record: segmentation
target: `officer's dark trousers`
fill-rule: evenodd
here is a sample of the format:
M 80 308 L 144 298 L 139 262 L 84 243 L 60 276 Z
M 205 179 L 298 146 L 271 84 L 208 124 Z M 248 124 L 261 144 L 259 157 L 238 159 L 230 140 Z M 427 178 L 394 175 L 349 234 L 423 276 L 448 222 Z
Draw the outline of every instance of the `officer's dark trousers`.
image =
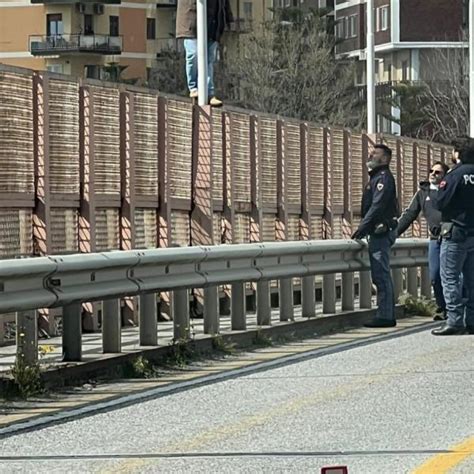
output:
M 444 310 L 446 306 L 445 300 L 444 298 L 440 272 L 440 253 L 441 243 L 437 240 L 431 239 L 429 242 L 429 251 L 428 255 L 429 259 L 429 272 L 432 285 L 437 306 L 441 309 Z
M 396 234 L 394 230 L 385 234 L 379 235 L 370 235 L 368 245 L 371 268 L 371 272 L 372 280 L 377 289 L 377 306 L 376 319 L 395 320 L 395 305 L 393 285 L 390 267 L 390 249 L 396 239 Z
M 441 259 L 441 276 L 447 312 L 447 324 L 452 327 L 459 328 L 467 327 L 474 328 L 474 237 L 470 236 L 463 242 L 455 242 L 451 240 L 443 239 L 441 246 L 440 261 Z M 464 281 L 464 286 L 466 290 L 467 301 L 464 305 L 463 296 L 462 273 Z

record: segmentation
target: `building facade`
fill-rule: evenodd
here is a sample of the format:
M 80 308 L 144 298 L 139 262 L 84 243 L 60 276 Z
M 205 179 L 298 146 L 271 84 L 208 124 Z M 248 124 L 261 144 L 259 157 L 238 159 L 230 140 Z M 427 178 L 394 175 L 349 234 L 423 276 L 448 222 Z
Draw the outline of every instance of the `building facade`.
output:
M 468 45 L 464 42 L 467 25 L 467 0 L 374 0 L 374 11 L 375 22 L 374 29 L 376 60 L 376 83 L 381 85 L 401 81 L 429 81 L 436 77 L 442 77 L 447 68 L 447 64 L 440 64 L 437 58 L 437 51 L 464 48 Z M 336 52 L 339 57 L 358 58 L 356 80 L 359 85 L 366 85 L 365 68 L 366 28 L 366 0 L 335 0 L 336 34 L 339 40 Z M 396 125 L 379 116 L 378 127 L 380 131 L 399 133 Z
M 106 79 L 120 71 L 122 78 L 147 80 L 150 71 L 159 66 L 160 56 L 166 50 L 182 51 L 182 43 L 174 38 L 177 0 L 104 0 L 98 1 L 84 0 L 80 1 L 56 0 L 0 0 L 0 63 L 40 70 L 46 70 L 83 77 Z M 230 42 L 236 34 L 250 31 L 256 24 L 270 18 L 274 0 L 230 0 L 236 22 L 231 27 Z

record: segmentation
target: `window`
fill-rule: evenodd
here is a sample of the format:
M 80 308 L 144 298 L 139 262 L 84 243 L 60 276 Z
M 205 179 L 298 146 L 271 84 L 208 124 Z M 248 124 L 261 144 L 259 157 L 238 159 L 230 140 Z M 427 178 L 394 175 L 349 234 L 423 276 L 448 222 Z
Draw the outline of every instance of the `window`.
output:
M 94 65 L 87 65 L 84 67 L 85 71 L 85 77 L 89 79 L 95 79 L 100 80 L 101 78 L 101 70 L 100 66 Z
M 348 27 L 347 36 L 350 38 L 357 37 L 358 32 L 357 31 L 357 21 L 358 15 L 351 15 L 348 19 Z
M 64 32 L 64 30 L 62 18 L 62 14 L 48 14 L 47 17 L 47 36 L 53 36 L 62 35 Z
M 251 2 L 244 2 L 243 7 L 244 15 L 244 19 L 247 21 L 251 21 L 253 18 L 253 3 Z
M 346 17 L 345 17 L 338 19 L 338 21 L 336 27 L 336 34 L 337 38 L 341 39 L 345 38 L 345 31 Z
M 49 72 L 62 74 L 63 72 L 63 64 L 50 64 L 46 67 Z
M 376 13 L 376 31 L 385 31 L 388 29 L 389 13 L 389 9 L 388 5 L 386 5 L 381 7 L 377 8 Z
M 89 14 L 84 14 L 84 34 L 87 35 L 93 35 L 94 33 L 93 20 L 93 15 Z
M 110 16 L 109 19 L 109 35 L 114 37 L 119 36 L 119 17 L 117 16 Z
M 154 18 L 147 18 L 147 38 L 148 40 L 152 40 L 156 39 L 156 19 Z

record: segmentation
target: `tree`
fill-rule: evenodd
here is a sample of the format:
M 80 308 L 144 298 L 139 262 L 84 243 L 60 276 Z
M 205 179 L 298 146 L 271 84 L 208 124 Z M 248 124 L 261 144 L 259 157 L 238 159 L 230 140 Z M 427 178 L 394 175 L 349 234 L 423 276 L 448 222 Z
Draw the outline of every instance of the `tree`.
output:
M 349 60 L 335 60 L 334 48 L 336 43 L 333 33 L 333 21 L 317 10 L 304 11 L 300 9 L 293 8 L 275 10 L 273 20 L 265 23 L 249 34 L 240 36 L 239 53 L 231 57 L 225 57 L 224 70 L 226 78 L 231 81 L 231 90 L 226 90 L 227 99 L 235 100 L 240 106 L 258 111 L 282 115 L 315 122 L 341 125 L 360 128 L 363 117 L 357 90 L 354 84 L 354 64 Z

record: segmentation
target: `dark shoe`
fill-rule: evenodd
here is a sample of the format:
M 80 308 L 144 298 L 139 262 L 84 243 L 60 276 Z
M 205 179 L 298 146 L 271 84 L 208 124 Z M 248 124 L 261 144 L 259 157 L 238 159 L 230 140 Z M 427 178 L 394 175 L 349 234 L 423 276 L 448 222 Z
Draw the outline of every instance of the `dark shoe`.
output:
M 459 335 L 465 334 L 465 329 L 463 328 L 457 328 L 449 326 L 445 324 L 445 325 L 438 328 L 432 330 L 431 333 L 436 336 Z
M 396 327 L 396 322 L 395 320 L 391 320 L 381 319 L 376 318 L 364 324 L 364 327 L 371 328 L 372 328 Z
M 473 335 L 474 335 L 474 327 L 466 327 L 466 330 L 468 334 Z

